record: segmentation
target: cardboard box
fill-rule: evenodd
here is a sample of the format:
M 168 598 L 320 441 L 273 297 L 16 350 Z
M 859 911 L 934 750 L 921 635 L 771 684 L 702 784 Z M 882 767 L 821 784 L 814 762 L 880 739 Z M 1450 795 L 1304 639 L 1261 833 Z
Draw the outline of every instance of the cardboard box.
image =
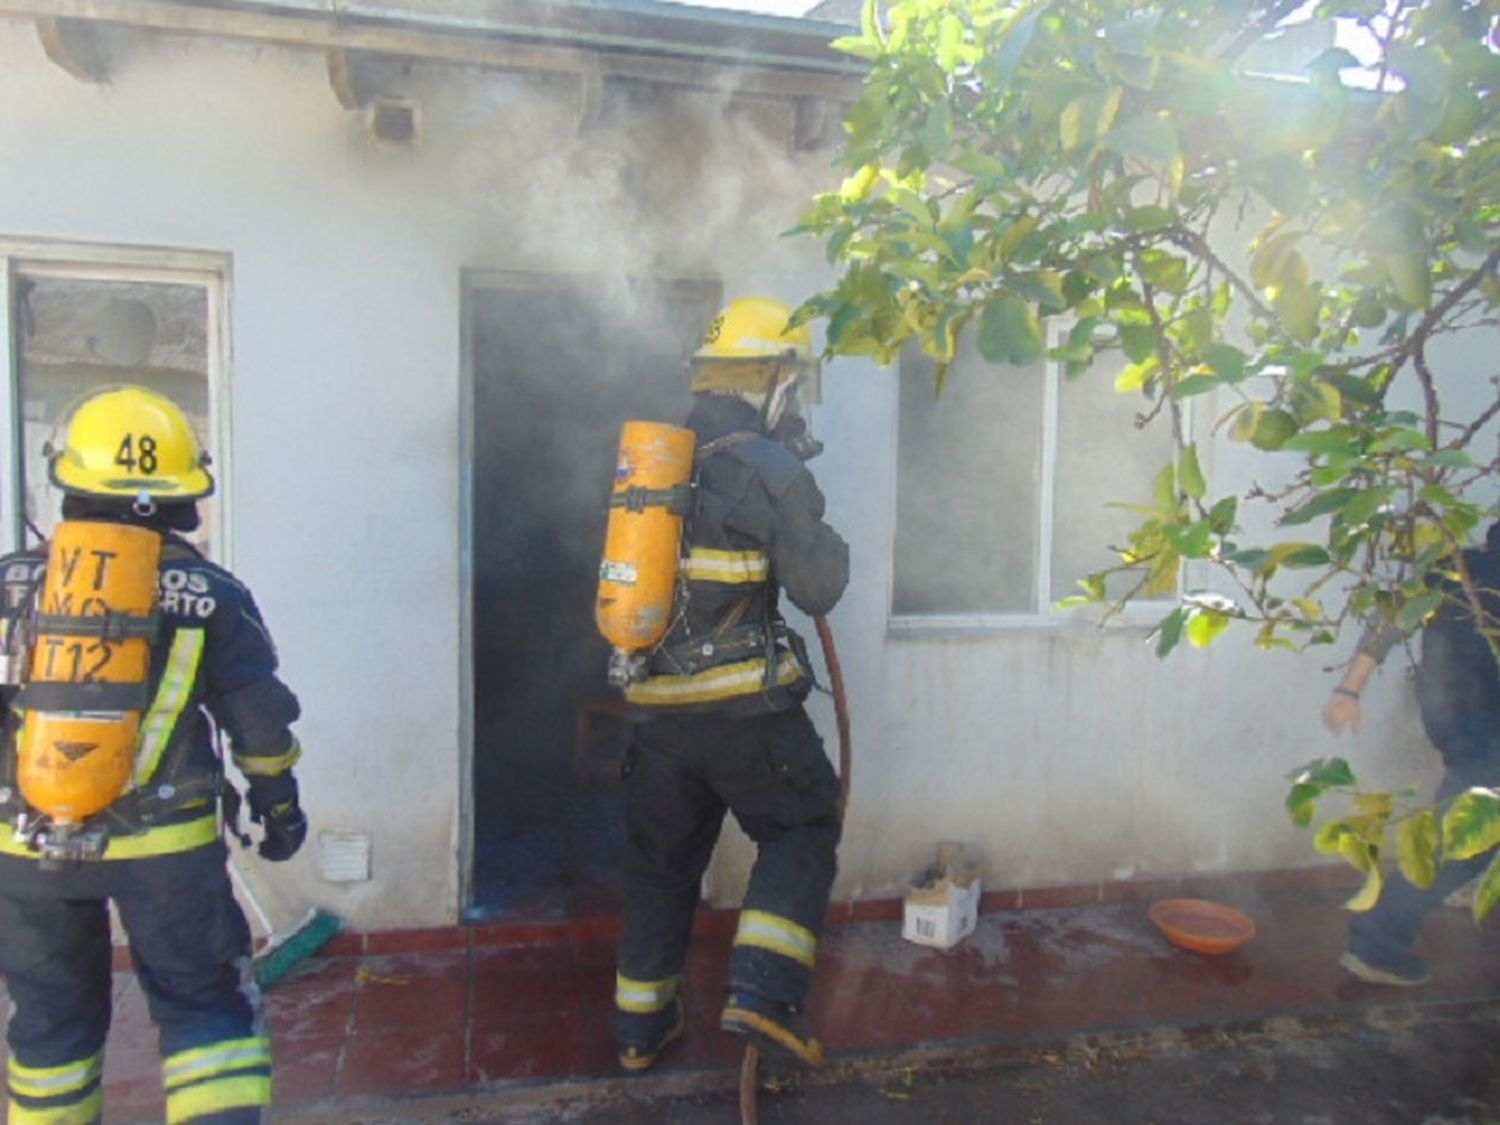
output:
M 978 917 L 981 886 L 977 868 L 957 844 L 942 844 L 938 847 L 936 863 L 908 887 L 904 902 L 902 938 L 914 943 L 946 950 L 954 947 L 976 929 Z

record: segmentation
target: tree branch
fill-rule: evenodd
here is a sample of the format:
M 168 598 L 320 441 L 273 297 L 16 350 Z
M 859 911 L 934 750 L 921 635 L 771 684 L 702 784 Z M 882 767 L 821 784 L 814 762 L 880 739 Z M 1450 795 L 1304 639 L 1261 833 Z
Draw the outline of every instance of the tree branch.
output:
M 1500 390 L 1497 390 L 1496 398 L 1475 420 L 1465 427 L 1458 439 L 1451 443 L 1453 448 L 1465 448 L 1477 433 L 1481 429 L 1500 412 Z
M 1500 269 L 1500 248 L 1495 248 L 1482 263 L 1450 291 L 1431 309 L 1426 313 L 1404 345 L 1401 356 L 1395 361 L 1397 371 L 1407 358 L 1411 360 L 1421 385 L 1428 414 L 1426 429 L 1430 444 L 1436 449 L 1437 441 L 1437 420 L 1439 407 L 1434 379 L 1425 357 L 1425 343 L 1457 303 L 1483 282 L 1486 276 Z
M 1264 304 L 1254 289 L 1234 272 L 1211 248 L 1205 239 L 1198 232 L 1176 226 L 1170 233 L 1171 240 L 1179 246 L 1196 254 L 1228 279 L 1233 287 L 1252 305 L 1259 316 L 1269 320 L 1276 320 L 1274 311 Z
M 1434 378 L 1426 358 L 1424 342 L 1419 340 L 1411 353 L 1411 360 L 1423 393 L 1425 417 L 1424 430 L 1431 448 L 1436 449 L 1437 445 L 1440 404 Z
M 1286 17 L 1305 5 L 1305 0 L 1279 0 L 1265 14 L 1264 18 L 1244 28 L 1218 55 L 1220 61 L 1231 62 L 1278 26 Z

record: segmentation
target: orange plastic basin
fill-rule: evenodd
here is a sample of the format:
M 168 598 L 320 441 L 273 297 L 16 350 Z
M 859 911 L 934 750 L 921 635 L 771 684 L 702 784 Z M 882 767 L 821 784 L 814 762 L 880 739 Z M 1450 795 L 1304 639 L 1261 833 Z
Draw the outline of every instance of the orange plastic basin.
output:
M 1209 900 L 1189 899 L 1168 899 L 1153 903 L 1148 912 L 1152 921 L 1169 941 L 1183 948 L 1206 954 L 1222 954 L 1234 952 L 1245 945 L 1255 936 L 1256 928 L 1252 917 L 1238 910 Z

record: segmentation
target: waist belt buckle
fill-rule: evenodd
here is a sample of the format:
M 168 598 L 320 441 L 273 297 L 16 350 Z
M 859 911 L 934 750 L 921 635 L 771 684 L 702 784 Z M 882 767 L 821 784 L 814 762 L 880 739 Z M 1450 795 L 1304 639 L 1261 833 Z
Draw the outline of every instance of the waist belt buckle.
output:
M 643 653 L 632 653 L 616 648 L 612 652 L 609 660 L 607 678 L 611 686 L 623 688 L 646 679 L 648 675 L 647 664 L 647 655 Z
M 40 821 L 33 827 L 18 826 L 18 833 L 25 839 L 27 846 L 38 853 L 41 870 L 55 869 L 65 863 L 95 861 L 103 857 L 109 837 L 103 827 L 81 828 L 69 825 L 59 826 Z

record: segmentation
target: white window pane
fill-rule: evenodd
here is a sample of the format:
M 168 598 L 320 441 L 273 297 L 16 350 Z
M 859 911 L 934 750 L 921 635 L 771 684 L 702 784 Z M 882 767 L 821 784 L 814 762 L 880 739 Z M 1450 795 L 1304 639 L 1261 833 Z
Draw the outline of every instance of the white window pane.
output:
M 16 278 L 16 317 L 21 443 L 18 477 L 22 483 L 24 515 L 43 533 L 49 533 L 57 520 L 62 495 L 47 479 L 43 449 L 48 442 L 61 442 L 59 423 L 81 398 L 102 387 L 125 383 L 148 387 L 171 398 L 188 416 L 206 447 L 210 436 L 208 366 L 208 293 L 203 285 L 92 279 L 22 271 Z M 200 505 L 203 527 L 197 538 L 202 543 L 213 521 L 209 501 Z
M 1057 600 L 1080 592 L 1076 582 L 1087 574 L 1119 563 L 1118 553 L 1110 548 L 1127 544 L 1127 531 L 1139 524 L 1140 516 L 1108 505 L 1112 503 L 1153 504 L 1155 476 L 1173 458 L 1169 417 L 1155 417 L 1143 430 L 1136 427 L 1136 417 L 1150 408 L 1140 393 L 1119 394 L 1113 388 L 1115 377 L 1128 361 L 1114 352 L 1101 354 L 1089 371 L 1073 380 L 1059 375 L 1057 461 L 1054 490 L 1052 596 Z M 1121 576 L 1112 576 L 1108 590 L 1113 594 L 1123 593 L 1133 582 Z
M 903 361 L 901 374 L 896 535 L 892 613 L 897 615 L 1031 613 L 1037 610 L 1037 560 L 1045 367 L 996 366 L 967 349 L 949 373 L 942 397 L 935 397 L 931 361 L 919 356 Z

